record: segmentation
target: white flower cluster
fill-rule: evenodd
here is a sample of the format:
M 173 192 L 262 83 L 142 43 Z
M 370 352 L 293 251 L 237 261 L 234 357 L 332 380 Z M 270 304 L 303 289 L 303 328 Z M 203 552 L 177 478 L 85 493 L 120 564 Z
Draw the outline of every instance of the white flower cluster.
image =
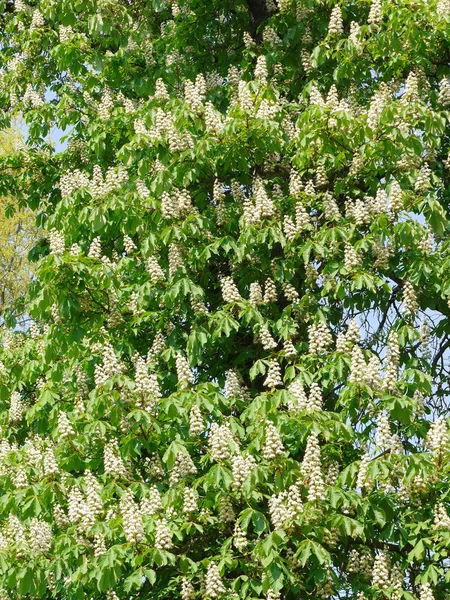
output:
M 322 394 L 321 389 L 318 383 L 312 382 L 311 384 L 307 402 L 306 405 L 306 410 L 311 411 L 322 410 L 323 406 L 323 398 Z
M 356 487 L 362 490 L 370 490 L 372 487 L 372 482 L 369 477 L 369 467 L 371 460 L 370 455 L 366 452 L 362 457 L 360 463 L 356 483 Z
M 347 271 L 351 272 L 360 267 L 361 265 L 361 260 L 356 251 L 354 247 L 350 244 L 346 244 L 344 251 L 344 267 Z
M 280 110 L 280 105 L 276 102 L 270 101 L 266 99 L 263 99 L 260 104 L 256 114 L 256 118 L 265 121 L 273 120 L 276 115 Z
M 23 414 L 25 410 L 25 406 L 23 400 L 18 392 L 12 392 L 10 399 L 10 405 L 8 413 L 8 419 L 10 423 L 15 423 L 19 422 L 22 418 Z
M 148 352 L 147 359 L 147 363 L 151 363 L 158 360 L 161 353 L 165 347 L 165 339 L 162 333 L 158 332 L 155 336 L 151 347 Z
M 122 497 L 119 505 L 122 518 L 122 524 L 125 536 L 128 542 L 136 544 L 143 541 L 145 537 L 142 516 L 138 506 L 134 499 L 132 491 L 127 491 Z
M 234 370 L 229 370 L 226 375 L 224 390 L 226 398 L 231 398 L 237 396 L 243 396 L 244 390 L 241 380 L 238 373 Z
M 171 486 L 177 483 L 185 476 L 191 474 L 195 474 L 197 471 L 197 469 L 191 458 L 190 454 L 186 451 L 178 452 L 172 469 L 170 473 L 169 482 Z
M 434 511 L 434 524 L 437 529 L 445 529 L 450 530 L 450 518 L 443 504 L 440 502 L 435 505 Z
M 393 438 L 389 418 L 387 414 L 383 413 L 378 420 L 376 432 L 376 443 L 378 447 L 384 450 L 388 450 L 392 446 Z
M 151 282 L 154 283 L 165 280 L 165 275 L 157 260 L 153 255 L 147 259 L 146 263 L 146 267 L 148 274 L 149 272 Z
M 435 598 L 431 588 L 430 584 L 426 583 L 421 583 L 420 585 L 420 589 L 419 600 L 435 600 Z
M 447 17 L 450 12 L 450 1 L 448 0 L 439 0 L 437 4 L 436 13 L 438 16 Z
M 166 191 L 163 192 L 161 196 L 161 213 L 164 218 L 167 219 L 181 218 L 191 213 L 193 209 L 192 203 L 192 199 L 187 189 L 175 189 L 172 194 Z
M 55 456 L 54 451 L 52 447 L 48 447 L 44 452 L 43 461 L 43 471 L 45 476 L 51 476 L 59 473 L 59 468 Z
M 295 358 L 297 355 L 297 351 L 292 341 L 290 340 L 285 340 L 283 346 L 284 354 L 286 358 Z
M 103 348 L 102 364 L 95 364 L 94 377 L 96 387 L 98 387 L 105 383 L 109 378 L 122 373 L 123 369 L 122 365 L 116 356 L 113 348 L 110 342 L 106 342 Z
M 330 331 L 327 326 L 322 320 L 317 323 L 313 324 L 308 327 L 309 353 L 314 354 L 320 354 L 326 352 L 333 343 L 333 339 Z
M 417 247 L 420 251 L 426 254 L 431 254 L 434 249 L 435 241 L 433 233 L 429 227 L 427 226 L 425 229 L 418 242 Z
M 23 96 L 23 105 L 29 105 L 34 108 L 39 108 L 43 106 L 45 101 L 42 93 L 34 89 L 31 84 L 27 84 L 25 92 Z
M 208 447 L 210 455 L 213 460 L 218 461 L 229 459 L 236 447 L 236 442 L 230 428 L 229 424 L 218 425 L 217 423 L 211 423 Z
M 150 195 L 150 191 L 146 185 L 141 179 L 137 179 L 136 182 L 136 190 L 140 199 L 148 199 Z
M 191 296 L 190 299 L 192 311 L 196 314 L 209 314 L 209 311 L 207 307 L 201 299 L 195 296 Z
M 305 230 L 310 223 L 310 218 L 308 213 L 305 207 L 301 201 L 297 201 L 295 209 L 295 231 L 299 233 Z M 284 223 L 287 223 L 286 219 Z M 305 190 L 306 193 L 306 187 Z
M 85 500 L 80 490 L 76 487 L 72 487 L 68 496 L 68 512 L 67 519 L 61 507 L 58 511 L 62 523 L 60 524 L 64 525 L 64 521 L 68 520 L 69 523 L 76 525 L 81 532 L 87 533 L 95 523 L 95 516 Z
M 298 197 L 299 194 L 303 191 L 304 187 L 301 177 L 298 171 L 293 167 L 290 172 L 289 189 L 289 194 L 294 197 Z
M 187 131 L 180 132 L 177 128 L 174 117 L 172 114 L 164 112 L 161 108 L 157 108 L 154 126 L 150 131 L 147 130 L 144 123 L 135 122 L 135 131 L 140 134 L 147 135 L 153 140 L 162 140 L 166 137 L 170 152 L 182 152 L 193 147 L 193 139 L 191 134 Z
M 125 252 L 128 255 L 132 254 L 136 249 L 137 251 L 137 247 L 135 243 L 131 237 L 127 235 L 125 235 L 123 239 Z
M 59 27 L 59 39 L 60 43 L 64 43 L 70 40 L 71 36 L 75 33 L 74 32 L 71 26 L 65 26 L 61 24 Z
M 414 186 L 415 191 L 420 192 L 425 192 L 431 188 L 431 170 L 428 164 L 426 162 L 420 169 L 416 180 Z
M 361 41 L 360 37 L 361 33 L 361 28 L 358 22 L 352 21 L 350 24 L 350 32 L 349 39 L 356 48 L 358 50 L 360 50 L 361 46 Z
M 167 522 L 166 518 L 159 518 L 156 524 L 155 540 L 154 544 L 156 548 L 162 550 L 167 550 L 173 547 L 172 534 Z
M 49 234 L 49 239 L 50 253 L 54 255 L 62 255 L 65 251 L 65 242 L 64 233 L 58 231 L 53 227 Z
M 385 552 L 380 552 L 375 558 L 375 559 L 372 571 L 372 585 L 377 587 L 381 589 L 387 589 L 391 584 L 389 569 L 389 561 L 387 556 Z
M 254 103 L 252 95 L 247 83 L 241 79 L 238 84 L 238 96 L 239 104 L 243 111 L 247 113 L 252 114 L 254 110 Z
M 347 330 L 345 334 L 339 334 L 336 341 L 336 350 L 339 352 L 350 352 L 355 344 L 358 344 L 360 341 L 360 329 L 355 319 L 351 319 L 348 326 Z
M 187 105 L 193 110 L 198 112 L 202 110 L 205 97 L 206 93 L 206 84 L 204 76 L 202 74 L 198 74 L 195 82 L 188 80 L 185 83 L 184 94 L 184 98 Z
M 213 135 L 219 135 L 223 132 L 224 125 L 221 114 L 216 110 L 214 106 L 210 101 L 205 104 L 205 111 L 204 113 L 206 130 Z
M 352 350 L 351 357 L 350 374 L 348 379 L 349 383 L 359 384 L 367 379 L 366 375 L 367 367 L 365 359 L 363 353 L 361 349 L 358 345 L 355 345 Z
M 341 214 L 337 203 L 334 197 L 328 192 L 326 192 L 323 197 L 323 207 L 324 211 L 325 219 L 331 221 L 339 220 L 341 218 Z
M 382 20 L 382 5 L 381 0 L 373 0 L 369 13 L 368 19 L 368 23 L 371 24 L 380 24 Z
M 186 513 L 194 512 L 198 510 L 198 506 L 197 502 L 198 496 L 197 491 L 190 487 L 185 487 L 183 494 L 183 512 Z
M 182 580 L 181 591 L 181 599 L 184 600 L 194 600 L 195 596 L 195 590 L 193 586 L 189 580 L 183 576 Z
M 264 285 L 264 290 L 263 303 L 273 303 L 277 302 L 278 298 L 275 282 L 272 278 L 267 278 Z
M 141 406 L 146 410 L 150 411 L 154 408 L 155 404 L 161 399 L 162 395 L 156 374 L 148 372 L 148 365 L 142 357 L 138 357 L 135 368 L 135 391 L 137 394 L 142 396 L 142 401 L 138 401 L 136 405 Z
M 236 548 L 238 550 L 242 552 L 248 545 L 248 539 L 245 533 L 242 529 L 239 523 L 236 523 L 234 528 L 233 535 L 233 544 Z
M 128 174 L 125 168 L 121 164 L 117 169 L 113 167 L 108 167 L 104 178 L 100 165 L 94 165 L 92 177 L 88 183 L 89 191 L 94 198 L 102 197 L 119 189 L 128 182 Z
M 311 411 L 322 410 L 323 406 L 323 399 L 320 386 L 315 381 L 311 385 L 309 395 L 307 396 L 299 378 L 287 388 L 294 398 L 294 401 L 288 400 L 288 410 L 295 412 L 304 410 Z
M 404 285 L 403 290 L 402 303 L 401 308 L 403 313 L 407 316 L 412 315 L 416 313 L 419 307 L 415 290 L 411 283 L 408 280 Z
M 305 480 L 305 484 L 308 489 L 308 501 L 323 500 L 325 497 L 325 486 L 321 468 L 320 447 L 317 433 L 311 432 L 308 438 L 305 452 L 301 467 L 301 471 Z
M 270 389 L 283 385 L 282 375 L 280 366 L 276 359 L 272 359 L 268 361 L 268 367 L 266 379 L 264 381 L 264 386 Z
M 88 257 L 95 259 L 100 259 L 102 250 L 101 247 L 101 238 L 98 236 L 91 242 L 88 253 Z
M 142 498 L 139 509 L 141 514 L 144 516 L 157 514 L 162 508 L 162 503 L 160 494 L 158 489 L 155 484 L 150 489 L 148 497 Z
M 281 437 L 277 429 L 274 424 L 269 422 L 266 426 L 265 435 L 265 440 L 264 444 L 262 448 L 262 456 L 267 460 L 271 460 L 276 458 L 284 453 L 284 447 L 282 442 Z
M 109 89 L 105 89 L 102 94 L 100 102 L 98 104 L 98 115 L 101 121 L 105 121 L 110 119 L 112 111 L 114 107 L 114 103 L 111 91 Z
M 298 484 L 294 484 L 284 491 L 278 494 L 272 495 L 269 499 L 269 513 L 272 524 L 275 529 L 279 529 L 289 525 L 291 521 L 296 519 L 300 515 L 303 510 L 303 505 L 300 490 Z
M 32 518 L 30 522 L 29 531 L 29 542 L 32 553 L 42 554 L 49 551 L 52 543 L 52 532 L 50 524 L 37 518 Z
M 388 241 L 385 245 L 381 240 L 377 240 L 372 248 L 372 253 L 375 258 L 374 268 L 385 269 L 389 268 L 389 260 L 393 253 L 393 249 Z
M 151 478 L 160 479 L 163 477 L 164 473 L 162 462 L 160 458 L 156 453 L 152 453 L 150 456 L 145 458 L 143 466 L 146 472 Z
M 28 486 L 29 485 L 27 473 L 25 469 L 21 467 L 18 467 L 12 475 L 11 473 L 11 479 L 13 484 L 16 489 L 24 488 Z
M 276 209 L 273 201 L 269 197 L 262 179 L 258 177 L 256 177 L 253 183 L 253 198 L 244 200 L 243 207 L 244 222 L 248 226 L 259 222 L 265 218 L 271 218 L 275 216 Z
M 232 484 L 235 489 L 240 489 L 242 486 L 244 481 L 250 474 L 255 467 L 256 463 L 255 459 L 250 455 L 244 456 L 238 452 L 232 456 Z
M 379 185 L 375 198 L 367 195 L 364 199 L 365 205 L 368 211 L 371 215 L 375 215 L 385 213 L 387 209 L 387 194 L 385 190 Z
M 448 428 L 445 420 L 443 417 L 439 417 L 437 420 L 432 423 L 428 431 L 427 436 L 427 445 L 430 450 L 438 456 L 447 450 L 449 445 L 450 437 Z
M 99 558 L 106 553 L 107 549 L 104 536 L 100 533 L 96 533 L 94 536 L 93 544 L 94 548 L 94 556 L 95 558 Z
M 273 349 L 277 347 L 277 343 L 272 336 L 269 331 L 267 327 L 268 326 L 262 326 L 259 332 L 259 340 L 265 350 L 269 350 Z
M 443 106 L 449 106 L 450 104 L 450 78 L 448 77 L 444 77 L 440 82 L 440 86 L 438 100 Z
M 343 33 L 343 22 L 341 10 L 340 6 L 335 6 L 332 11 L 330 17 L 328 28 L 328 35 L 332 36 L 335 35 L 339 35 Z
M 361 552 L 353 548 L 350 553 L 349 558 L 347 569 L 349 573 L 358 573 L 362 574 L 366 578 L 370 579 L 372 572 L 372 565 L 373 561 L 370 553 L 367 549 L 363 548 Z M 360 596 L 358 595 L 358 600 L 360 600 Z M 361 600 L 365 600 L 365 596 L 364 598 Z
M 312 180 L 309 180 L 306 185 L 304 189 L 305 195 L 311 197 L 309 198 L 313 198 L 316 194 L 316 192 L 314 184 Z
M 219 507 L 219 520 L 224 523 L 230 522 L 234 522 L 235 518 L 235 514 L 233 508 L 232 502 L 229 496 L 224 496 L 220 498 Z
M 210 562 L 206 573 L 205 580 L 205 595 L 210 598 L 216 598 L 220 595 L 226 592 L 226 590 L 222 580 L 217 566 L 214 562 Z
M 58 415 L 58 431 L 61 438 L 69 438 L 74 435 L 74 430 L 66 413 L 61 410 Z
M 404 92 L 401 99 L 401 103 L 415 111 L 414 107 L 411 107 L 410 104 L 419 101 L 419 79 L 417 73 L 412 70 L 408 75 L 405 83 Z
M 187 359 L 182 354 L 178 354 L 176 358 L 176 365 L 177 377 L 181 387 L 185 387 L 194 382 L 194 375 L 191 370 L 188 363 Z
M 283 288 L 284 294 L 287 300 L 291 302 L 297 302 L 300 298 L 300 297 L 297 291 L 294 286 L 290 283 L 286 282 L 283 286 Z
M 357 225 L 365 225 L 370 223 L 371 218 L 371 214 L 365 200 L 359 198 L 353 201 L 346 201 L 345 207 L 346 217 L 354 220 Z
M 221 287 L 222 295 L 224 302 L 228 303 L 235 302 L 239 302 L 242 298 L 237 287 L 232 278 L 232 277 L 227 276 L 222 278 L 220 283 Z
M 278 45 L 282 43 L 281 39 L 277 33 L 274 28 L 268 25 L 264 28 L 262 36 L 265 43 L 269 44 Z M 280 10 L 282 10 L 280 4 L 285 4 L 290 0 L 277 0 L 280 7 Z
M 173 277 L 179 270 L 184 268 L 184 264 L 182 256 L 181 248 L 179 244 L 175 242 L 172 242 L 169 247 L 169 252 L 168 256 L 169 262 L 169 277 Z
M 300 379 L 296 379 L 288 388 L 288 390 L 292 396 L 293 396 L 294 400 L 288 400 L 288 410 L 294 412 L 301 411 L 307 409 L 308 403 L 308 398 L 305 392 L 302 384 Z
M 394 179 L 391 184 L 390 189 L 390 208 L 391 212 L 396 213 L 400 211 L 403 207 L 403 193 L 399 183 Z
M 113 439 L 106 444 L 104 448 L 104 468 L 105 474 L 109 474 L 116 475 L 120 477 L 125 477 L 127 473 L 126 469 L 121 456 L 117 440 Z
M 189 416 L 189 431 L 190 435 L 194 437 L 200 435 L 205 429 L 205 428 L 201 412 L 197 405 L 193 405 L 190 411 Z
M 267 64 L 265 56 L 261 55 L 257 57 L 254 75 L 255 76 L 255 80 L 262 84 L 267 83 L 268 73 Z
M 104 509 L 103 504 L 101 497 L 101 487 L 99 483 L 91 471 L 87 470 L 85 475 L 86 493 L 86 503 L 89 509 L 94 515 L 98 515 L 102 513 Z

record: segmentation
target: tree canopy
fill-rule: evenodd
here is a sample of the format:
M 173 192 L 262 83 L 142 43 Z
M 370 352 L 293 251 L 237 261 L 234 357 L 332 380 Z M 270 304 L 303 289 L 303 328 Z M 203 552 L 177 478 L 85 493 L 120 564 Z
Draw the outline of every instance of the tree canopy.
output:
M 5 130 L 21 117 L 27 126 L 27 143 L 0 156 L 0 195 L 16 197 L 20 207 L 36 211 L 36 223 L 47 235 L 30 253 L 39 267 L 24 299 L 6 312 L 0 359 L 0 598 L 14 598 L 244 600 L 345 599 L 441 600 L 450 597 L 449 374 L 450 322 L 449 182 L 450 178 L 450 0 L 32 0 L 1 0 L 0 119 Z M 55 127 L 66 132 L 65 149 L 57 151 L 48 139 Z M 16 322 L 25 313 L 34 320 L 24 332 Z

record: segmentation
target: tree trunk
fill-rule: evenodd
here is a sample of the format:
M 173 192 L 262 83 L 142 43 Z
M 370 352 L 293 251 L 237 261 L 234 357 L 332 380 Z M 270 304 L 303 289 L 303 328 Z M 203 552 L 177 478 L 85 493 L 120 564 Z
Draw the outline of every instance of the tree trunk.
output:
M 255 35 L 259 26 L 262 22 L 268 18 L 269 14 L 267 9 L 266 0 L 247 0 L 247 4 L 253 20 L 253 34 Z

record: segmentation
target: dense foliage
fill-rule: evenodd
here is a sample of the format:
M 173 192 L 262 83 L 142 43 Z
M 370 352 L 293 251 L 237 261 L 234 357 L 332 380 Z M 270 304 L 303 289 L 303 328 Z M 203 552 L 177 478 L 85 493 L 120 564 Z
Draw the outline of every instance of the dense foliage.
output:
M 21 116 L 27 125 L 27 144 L 1 157 L 0 194 L 9 194 L 37 213 L 37 225 L 48 233 L 30 254 L 39 267 L 26 299 L 6 314 L 0 355 L 0 599 L 24 597 L 61 598 L 259 599 L 376 598 L 436 600 L 450 597 L 450 457 L 448 418 L 450 323 L 449 181 L 450 177 L 450 5 L 448 0 L 233 0 L 32 0 L 1 1 L 0 105 L 4 129 Z M 54 127 L 67 130 L 67 148 L 57 153 L 48 138 Z M 16 323 L 24 313 L 34 320 L 25 332 Z

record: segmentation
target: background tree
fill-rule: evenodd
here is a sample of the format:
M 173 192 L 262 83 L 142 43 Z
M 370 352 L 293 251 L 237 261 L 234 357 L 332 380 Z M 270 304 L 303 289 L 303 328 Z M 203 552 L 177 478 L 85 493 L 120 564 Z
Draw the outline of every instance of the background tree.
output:
M 25 206 L 20 207 L 15 197 L 8 195 L 0 199 L 0 314 L 4 312 L 5 307 L 22 298 L 25 294 L 33 273 L 33 266 L 29 259 L 29 254 L 36 242 L 38 234 L 35 225 L 35 216 L 32 211 Z M 18 152 L 22 142 L 19 132 L 11 130 L 0 134 L 0 153 L 4 155 L 13 155 Z
M 41 0 L 31 3 L 2 1 L 1 104 L 5 128 L 21 112 L 29 130 L 26 148 L 2 157 L 1 194 L 9 194 L 38 213 L 37 224 L 49 233 L 32 254 L 41 261 L 24 306 L 35 322 L 26 333 L 13 330 L 20 308 L 5 315 L 10 329 L 3 337 L 0 401 L 0 579 L 3 597 L 114 598 L 332 598 L 432 600 L 450 596 L 448 367 L 450 297 L 448 219 L 450 69 L 448 0 L 259 1 Z M 57 153 L 46 140 L 53 126 L 70 130 L 66 150 Z

